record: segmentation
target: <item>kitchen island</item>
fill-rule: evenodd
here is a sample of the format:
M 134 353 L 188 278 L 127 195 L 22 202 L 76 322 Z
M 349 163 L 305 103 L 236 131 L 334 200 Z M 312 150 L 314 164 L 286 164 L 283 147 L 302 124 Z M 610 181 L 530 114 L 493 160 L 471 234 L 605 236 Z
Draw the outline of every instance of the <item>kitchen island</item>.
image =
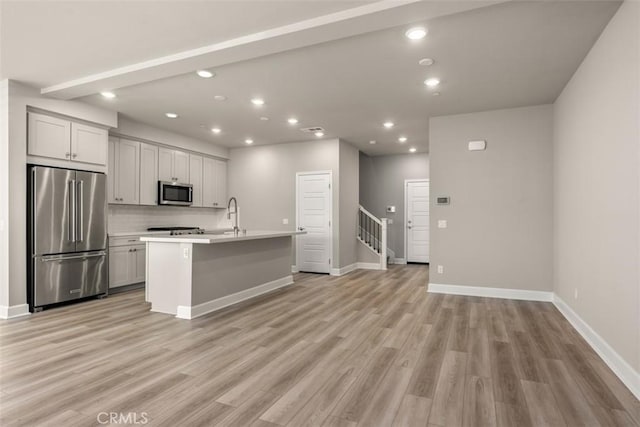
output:
M 296 231 L 256 231 L 237 234 L 212 234 L 169 236 L 144 236 L 139 239 L 146 243 L 146 273 L 147 283 L 146 298 L 151 304 L 151 311 L 172 314 L 181 319 L 191 319 L 294 283 L 291 268 L 293 241 L 292 236 L 305 233 Z

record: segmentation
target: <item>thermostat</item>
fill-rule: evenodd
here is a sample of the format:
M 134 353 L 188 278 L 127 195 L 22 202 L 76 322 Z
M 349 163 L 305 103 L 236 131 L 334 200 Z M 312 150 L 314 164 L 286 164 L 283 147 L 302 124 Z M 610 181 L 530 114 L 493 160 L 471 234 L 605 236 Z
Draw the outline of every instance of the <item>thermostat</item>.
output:
M 389 213 L 395 213 L 396 211 L 396 206 L 387 206 L 386 208 L 386 212 Z
M 450 197 L 446 196 L 440 196 L 436 198 L 436 204 L 439 205 L 449 205 L 450 203 Z

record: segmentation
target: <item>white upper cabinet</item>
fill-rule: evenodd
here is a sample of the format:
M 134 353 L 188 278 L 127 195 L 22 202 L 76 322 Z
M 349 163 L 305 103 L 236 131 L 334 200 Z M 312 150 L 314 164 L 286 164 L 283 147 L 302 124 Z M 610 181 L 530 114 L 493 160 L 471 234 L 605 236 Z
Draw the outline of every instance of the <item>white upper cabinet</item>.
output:
M 226 207 L 227 199 L 227 161 L 216 160 L 216 169 L 215 173 L 216 179 L 216 207 Z
M 159 150 L 157 146 L 140 142 L 140 205 L 157 205 L 158 179 L 158 165 L 159 163 L 158 158 Z
M 202 207 L 225 208 L 227 195 L 227 165 L 225 161 L 218 160 L 205 157 L 203 161 L 202 186 Z
M 183 183 L 189 183 L 189 154 L 181 151 L 164 148 L 159 148 L 159 180 Z
M 159 148 L 158 172 L 160 181 L 174 181 L 173 166 L 173 150 L 164 148 Z
M 211 158 L 204 158 L 203 162 L 202 185 L 202 207 L 216 207 L 216 203 L 218 203 L 216 195 L 216 160 Z
M 71 122 L 71 159 L 78 162 L 89 163 L 100 165 L 105 165 L 107 162 L 107 146 L 106 142 L 108 138 L 108 130 Z
M 108 152 L 108 132 L 104 129 L 67 120 L 36 113 L 28 112 L 28 155 L 36 156 L 104 166 L 107 162 Z
M 203 207 L 202 198 L 202 184 L 203 160 L 202 156 L 190 154 L 189 157 L 189 183 L 193 185 L 193 200 L 192 207 Z
M 123 204 L 139 204 L 139 191 L 140 187 L 139 183 L 140 163 L 140 142 L 115 138 L 109 138 L 109 147 L 108 151 L 109 155 L 108 182 L 108 199 L 109 203 Z
M 28 136 L 28 154 L 36 156 L 40 156 L 68 160 L 70 160 L 71 121 L 70 121 L 35 113 L 29 113 Z
M 173 168 L 175 177 L 178 183 L 189 183 L 189 154 L 181 151 L 174 151 L 174 164 Z

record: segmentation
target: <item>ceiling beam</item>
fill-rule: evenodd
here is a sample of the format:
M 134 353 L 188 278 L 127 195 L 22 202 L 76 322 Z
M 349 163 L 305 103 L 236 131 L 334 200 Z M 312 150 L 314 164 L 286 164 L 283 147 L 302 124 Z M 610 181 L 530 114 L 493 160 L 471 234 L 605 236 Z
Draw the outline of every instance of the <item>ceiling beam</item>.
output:
M 384 0 L 358 7 L 309 19 L 209 45 L 113 69 L 53 85 L 40 90 L 43 95 L 68 100 L 93 94 L 106 90 L 112 90 L 195 71 L 215 67 L 352 36 L 415 22 L 423 22 L 437 17 L 465 11 L 503 2 L 504 1 L 473 1 L 463 2 L 454 0 L 434 1 L 412 0 Z

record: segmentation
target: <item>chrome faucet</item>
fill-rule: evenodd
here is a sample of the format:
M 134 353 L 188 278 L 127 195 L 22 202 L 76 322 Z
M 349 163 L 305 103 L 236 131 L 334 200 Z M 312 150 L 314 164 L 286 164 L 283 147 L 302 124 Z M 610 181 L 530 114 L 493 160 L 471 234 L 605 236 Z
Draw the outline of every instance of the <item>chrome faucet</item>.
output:
M 233 200 L 234 204 L 234 212 L 233 210 L 234 218 L 234 225 L 233 230 L 235 235 L 239 235 L 238 218 L 238 213 L 237 211 L 238 207 L 237 200 L 235 197 L 231 197 L 228 202 L 228 206 L 227 207 L 228 211 L 227 216 L 228 219 L 231 219 L 231 215 L 232 213 L 230 209 L 231 207 L 231 203 Z

